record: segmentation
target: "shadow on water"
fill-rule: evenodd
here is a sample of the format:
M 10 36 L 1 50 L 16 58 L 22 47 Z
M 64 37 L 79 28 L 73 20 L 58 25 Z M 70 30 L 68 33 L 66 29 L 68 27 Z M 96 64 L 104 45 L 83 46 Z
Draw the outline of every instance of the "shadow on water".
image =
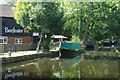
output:
M 61 62 L 62 63 L 66 61 L 68 60 L 66 59 L 62 59 L 56 60 L 48 58 L 42 58 L 38 59 L 29 61 L 27 61 L 16 63 L 11 64 L 3 65 L 2 72 L 2 77 L 5 78 L 20 78 L 18 77 L 23 78 L 118 78 L 119 74 L 118 69 L 119 65 L 118 67 L 118 60 L 111 60 L 113 61 L 105 60 L 83 60 L 72 66 L 61 66 Z

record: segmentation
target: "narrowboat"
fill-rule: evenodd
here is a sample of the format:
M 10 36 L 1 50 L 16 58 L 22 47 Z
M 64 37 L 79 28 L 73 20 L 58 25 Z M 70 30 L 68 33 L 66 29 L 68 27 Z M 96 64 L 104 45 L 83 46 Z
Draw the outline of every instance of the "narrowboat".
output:
M 84 44 L 79 42 L 61 42 L 60 44 L 59 55 L 60 53 L 60 58 L 73 58 L 82 54 L 83 52 L 84 54 Z

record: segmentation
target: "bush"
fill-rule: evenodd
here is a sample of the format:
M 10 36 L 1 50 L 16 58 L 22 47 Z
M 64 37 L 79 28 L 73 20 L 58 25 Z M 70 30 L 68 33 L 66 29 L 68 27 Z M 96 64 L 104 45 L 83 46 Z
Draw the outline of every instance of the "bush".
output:
M 81 42 L 81 40 L 78 35 L 72 35 L 71 41 L 77 41 Z

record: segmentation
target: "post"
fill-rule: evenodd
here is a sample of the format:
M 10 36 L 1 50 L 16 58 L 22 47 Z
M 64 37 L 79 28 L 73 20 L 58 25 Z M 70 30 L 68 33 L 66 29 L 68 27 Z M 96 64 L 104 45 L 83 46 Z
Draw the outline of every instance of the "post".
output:
M 12 53 L 11 49 L 9 49 L 8 54 L 11 58 L 12 55 L 10 54 Z
M 14 51 L 16 52 L 17 51 L 16 44 L 14 46 Z
M 39 51 L 42 39 L 43 35 L 43 33 L 41 31 L 40 39 L 38 43 L 36 51 L 37 51 L 38 54 L 39 52 Z
M 2 53 L 6 52 L 5 51 L 4 49 L 5 49 L 3 44 L 2 46 Z

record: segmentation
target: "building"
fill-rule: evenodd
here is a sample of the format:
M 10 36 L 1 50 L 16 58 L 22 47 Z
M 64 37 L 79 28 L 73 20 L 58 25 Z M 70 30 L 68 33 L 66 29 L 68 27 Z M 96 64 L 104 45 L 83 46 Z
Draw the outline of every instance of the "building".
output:
M 51 36 L 51 37 L 54 42 L 65 41 L 63 40 L 68 40 L 67 37 L 66 37 L 62 35 L 55 35 Z
M 0 53 L 8 52 L 9 50 L 12 51 L 25 50 L 32 49 L 31 46 L 33 42 L 33 37 L 32 33 L 29 33 L 29 31 L 25 30 L 24 29 L 21 25 L 17 24 L 14 18 L 14 14 L 13 16 L 14 13 L 12 9 L 13 6 L 7 5 L 0 5 L 1 12 L 0 13 L 0 22 L 1 20 L 0 25 Z

